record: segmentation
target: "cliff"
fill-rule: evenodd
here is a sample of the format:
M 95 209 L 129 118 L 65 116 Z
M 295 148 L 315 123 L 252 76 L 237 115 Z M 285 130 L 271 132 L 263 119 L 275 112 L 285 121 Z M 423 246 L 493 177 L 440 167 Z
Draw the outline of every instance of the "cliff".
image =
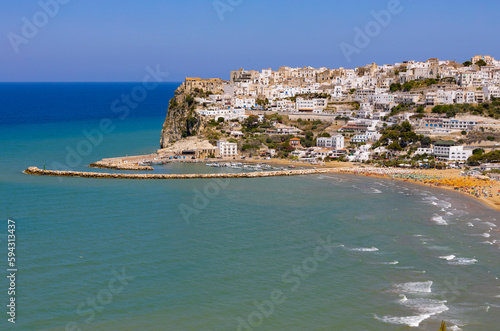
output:
M 166 148 L 171 143 L 190 136 L 195 136 L 203 130 L 204 126 L 204 122 L 201 116 L 195 110 L 195 106 L 194 95 L 186 93 L 185 85 L 184 83 L 175 90 L 175 96 L 170 101 L 169 106 L 165 121 L 163 125 L 160 144 L 162 148 Z

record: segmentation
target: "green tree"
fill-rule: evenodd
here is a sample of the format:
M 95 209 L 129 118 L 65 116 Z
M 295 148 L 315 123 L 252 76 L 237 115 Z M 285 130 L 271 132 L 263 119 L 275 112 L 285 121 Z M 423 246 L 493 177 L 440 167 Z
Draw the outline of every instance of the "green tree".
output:
M 258 127 L 258 122 L 259 124 L 258 118 L 259 117 L 255 115 L 251 115 L 246 119 L 244 120 L 243 125 L 245 125 L 249 130 L 254 129 Z
M 480 67 L 485 66 L 488 64 L 482 59 L 478 61 L 476 63 L 474 63 Z
M 431 138 L 428 136 L 424 136 L 420 141 L 422 147 L 425 147 L 423 148 L 430 146 L 432 141 L 431 142 Z
M 185 100 L 188 105 L 189 106 L 190 106 L 194 103 L 194 99 L 191 94 L 190 94 L 186 96 Z
M 394 83 L 390 85 L 390 91 L 393 92 L 398 91 L 402 89 L 402 87 L 400 83 Z
M 410 132 L 412 131 L 412 127 L 409 121 L 405 121 L 401 124 L 402 130 L 402 132 Z
M 473 150 L 473 155 L 483 155 L 485 151 L 483 148 L 477 148 Z
M 467 67 L 472 65 L 472 62 L 470 61 L 466 61 L 462 64 Z
M 387 148 L 394 151 L 399 151 L 403 150 L 403 149 L 399 143 L 400 142 L 395 142 L 391 143 L 388 147 L 387 145 Z

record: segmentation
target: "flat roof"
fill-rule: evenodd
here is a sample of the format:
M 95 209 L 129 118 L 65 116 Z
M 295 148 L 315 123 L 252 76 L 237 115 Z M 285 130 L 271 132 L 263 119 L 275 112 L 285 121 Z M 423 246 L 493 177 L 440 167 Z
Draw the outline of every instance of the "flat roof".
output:
M 453 141 L 437 141 L 437 142 L 433 144 L 435 145 L 439 145 L 450 146 L 454 146 L 455 144 L 455 142 Z

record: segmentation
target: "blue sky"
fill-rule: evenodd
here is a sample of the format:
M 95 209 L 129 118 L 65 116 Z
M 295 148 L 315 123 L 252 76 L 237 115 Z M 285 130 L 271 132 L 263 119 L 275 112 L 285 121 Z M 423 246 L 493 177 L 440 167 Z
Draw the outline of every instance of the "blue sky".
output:
M 500 2 L 492 1 L 475 2 L 458 0 L 431 1 L 399 0 L 397 13 L 391 15 L 386 26 L 369 25 L 376 21 L 370 12 L 386 10 L 398 0 L 370 0 L 348 1 L 317 0 L 311 1 L 287 0 L 189 0 L 180 1 L 83 0 L 4 1 L 0 15 L 0 81 L 140 81 L 145 75 L 147 66 L 160 66 L 161 70 L 170 73 L 168 81 L 182 81 L 186 76 L 217 77 L 228 79 L 230 70 L 241 68 L 258 70 L 270 67 L 277 70 L 280 66 L 346 67 L 352 68 L 374 62 L 384 64 L 407 60 L 424 60 L 435 57 L 463 62 L 476 54 L 485 54 L 500 58 L 500 46 L 498 42 Z M 368 44 L 355 44 L 356 27 L 363 31 L 367 26 L 373 28 Z M 58 12 L 51 17 L 43 13 L 39 3 L 52 3 L 60 1 Z M 343 43 L 356 47 L 358 51 L 346 57 L 339 46 Z M 28 24 L 38 23 L 37 32 L 22 27 Z M 224 12 L 215 10 L 214 3 L 219 4 Z

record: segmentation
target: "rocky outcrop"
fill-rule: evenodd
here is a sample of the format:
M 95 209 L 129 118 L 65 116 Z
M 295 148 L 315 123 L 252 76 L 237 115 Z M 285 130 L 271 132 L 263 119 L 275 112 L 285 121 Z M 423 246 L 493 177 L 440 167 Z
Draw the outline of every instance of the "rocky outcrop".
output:
M 175 96 L 170 101 L 168 110 L 165 121 L 163 125 L 160 144 L 162 148 L 166 148 L 171 143 L 182 139 L 183 138 L 197 135 L 204 129 L 204 122 L 201 115 L 196 112 L 195 109 L 194 95 L 186 93 L 184 85 L 183 83 L 175 92 Z
M 136 174 L 106 173 L 86 172 L 68 171 L 42 170 L 36 167 L 30 167 L 23 172 L 32 175 L 39 175 L 65 177 L 103 178 L 120 179 L 188 179 L 211 178 L 253 178 L 279 176 L 290 176 L 338 172 L 338 169 L 327 168 L 317 169 L 291 170 L 244 173 L 223 173 L 201 174 Z

